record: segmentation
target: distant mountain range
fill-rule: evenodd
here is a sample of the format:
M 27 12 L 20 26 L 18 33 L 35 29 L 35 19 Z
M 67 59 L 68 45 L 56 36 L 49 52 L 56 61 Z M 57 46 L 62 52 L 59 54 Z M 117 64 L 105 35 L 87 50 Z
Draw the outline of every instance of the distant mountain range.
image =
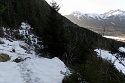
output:
M 115 10 L 110 10 L 110 11 L 103 14 L 99 14 L 91 13 L 93 14 L 89 13 L 82 13 L 78 11 L 76 11 L 70 14 L 71 15 L 69 15 L 64 16 L 76 24 L 83 27 L 89 28 L 89 29 L 99 33 L 104 33 L 106 35 L 120 36 L 124 36 L 125 34 L 125 11 L 123 11 L 119 9 Z

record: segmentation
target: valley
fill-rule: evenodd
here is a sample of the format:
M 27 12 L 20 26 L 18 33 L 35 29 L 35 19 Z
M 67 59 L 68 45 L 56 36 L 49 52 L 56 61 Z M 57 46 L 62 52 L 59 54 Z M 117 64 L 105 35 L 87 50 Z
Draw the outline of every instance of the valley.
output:
M 48 3 L 44 0 L 0 0 L 0 68 L 0 83 L 125 83 L 125 37 L 125 27 L 124 29 L 125 23 L 125 12 L 119 9 L 110 11 L 102 14 L 88 13 L 74 12 L 69 15 L 64 16 L 59 13 L 60 7 L 55 1 Z M 70 7 L 69 4 L 68 2 L 68 7 Z M 78 6 L 73 6 L 76 7 Z
M 73 22 L 78 25 L 89 29 L 96 32 L 100 34 L 103 33 L 106 35 L 113 36 L 125 36 L 125 23 L 124 25 L 125 17 L 125 11 L 123 11 L 119 9 L 115 10 L 112 10 L 108 12 L 102 14 L 98 14 L 90 13 L 91 14 L 87 13 L 89 14 L 85 13 L 82 13 L 78 11 L 74 12 L 73 13 L 69 15 L 65 15 L 65 17 L 66 17 Z

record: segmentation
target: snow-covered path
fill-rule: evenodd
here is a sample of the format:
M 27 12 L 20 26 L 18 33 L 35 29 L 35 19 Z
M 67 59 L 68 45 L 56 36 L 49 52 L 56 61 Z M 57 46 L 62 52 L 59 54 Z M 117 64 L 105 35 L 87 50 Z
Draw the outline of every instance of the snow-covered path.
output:
M 0 62 L 0 83 L 24 83 L 22 77 L 21 79 L 21 75 L 19 71 L 17 70 L 21 69 L 16 65 L 18 64 L 11 62 L 4 62 L 6 63 L 2 62 L 4 63 Z
M 33 82 L 33 79 L 31 78 L 31 74 L 34 72 L 30 71 L 32 70 L 27 68 L 27 64 L 26 64 L 23 62 L 22 62 L 17 66 L 19 66 L 21 75 L 22 78 L 25 83 L 39 83 L 37 82 Z
M 67 69 L 64 63 L 57 58 L 56 57 L 52 59 L 42 58 L 43 57 L 39 58 L 38 55 L 37 57 L 33 51 L 32 50 L 31 54 L 25 53 L 27 51 L 20 47 L 20 46 L 22 42 L 20 41 L 15 41 L 11 42 L 8 40 L 0 38 L 0 40 L 4 42 L 4 44 L 0 44 L 0 54 L 2 53 L 7 54 L 9 55 L 11 59 L 9 61 L 5 62 L 0 62 L 0 83 L 61 83 L 64 76 L 65 75 L 61 73 L 63 72 L 67 72 Z M 15 59 L 19 57 L 23 59 L 27 58 L 25 57 L 30 57 L 23 61 L 18 63 L 12 61 Z M 15 52 L 12 52 L 12 49 L 15 49 Z M 24 43 L 23 45 L 25 45 Z

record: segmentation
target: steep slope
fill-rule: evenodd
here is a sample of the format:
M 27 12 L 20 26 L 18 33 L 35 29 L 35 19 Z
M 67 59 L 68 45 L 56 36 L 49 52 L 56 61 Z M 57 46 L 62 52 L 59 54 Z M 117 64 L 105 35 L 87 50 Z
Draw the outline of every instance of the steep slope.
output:
M 9 40 L 3 39 L 1 37 L 1 41 L 2 41 L 6 44 L 1 44 L 0 46 L 1 50 L 0 48 L 0 55 L 1 53 L 4 54 L 8 54 L 11 59 L 9 60 L 11 61 L 4 62 L 0 62 L 1 69 L 0 70 L 1 74 L 0 72 L 0 82 L 3 83 L 44 83 L 42 82 L 46 83 L 50 83 L 52 82 L 57 83 L 61 83 L 62 80 L 64 76 L 63 72 L 64 73 L 65 73 L 67 69 L 65 67 L 64 63 L 59 60 L 58 58 L 49 59 L 45 58 L 39 58 L 36 54 L 35 56 L 35 52 L 30 53 L 32 54 L 25 53 L 26 50 L 25 50 L 20 47 L 21 41 L 16 41 L 10 42 Z M 17 58 L 22 60 L 22 61 L 18 63 L 14 62 L 15 58 L 16 60 Z M 15 52 L 12 52 L 13 47 L 17 47 L 15 49 Z
M 48 15 L 50 11 L 50 7 L 47 3 L 46 1 L 42 0 L 20 0 L 22 1 L 14 0 L 4 0 L 0 1 L 0 6 L 1 4 L 4 10 L 0 12 L 2 13 L 0 15 L 1 21 L 0 26 L 8 27 L 13 28 L 18 28 L 22 22 L 24 22 L 28 23 L 34 27 L 33 30 L 35 34 L 36 30 L 37 32 L 36 34 L 38 35 L 41 30 L 42 27 L 45 27 L 45 24 L 47 19 L 47 15 Z
M 34 39 L 33 41 L 31 36 L 30 38 L 32 39 L 30 40 L 32 43 L 28 45 L 29 44 L 25 43 L 25 40 L 12 40 L 11 36 L 10 38 L 6 37 L 8 38 L 0 38 L 0 43 L 1 41 L 0 48 L 0 57 L 3 54 L 9 55 L 10 58 L 11 59 L 6 62 L 1 62 L 1 57 L 0 60 L 0 67 L 1 65 L 0 74 L 0 83 L 53 83 L 61 83 L 65 75 L 66 75 L 67 69 L 64 63 L 57 58 L 49 59 L 41 57 L 41 58 L 36 54 L 33 44 L 35 44 Z M 23 34 L 25 37 L 25 32 L 30 33 L 25 29 L 27 28 L 31 28 L 28 24 L 24 23 L 22 23 L 21 28 L 23 28 L 23 29 L 18 31 L 22 32 L 18 34 Z M 5 30 L 4 32 L 5 36 L 7 34 Z M 5 27 L 4 29 L 6 29 Z M 33 37 L 33 34 L 32 35 Z M 29 49 L 26 49 L 27 48 Z
M 98 57 L 100 57 L 104 59 L 109 61 L 110 63 L 110 60 L 112 64 L 113 63 L 115 67 L 115 68 L 119 70 L 119 72 L 121 72 L 125 74 L 125 58 L 121 57 L 123 58 L 119 57 L 123 55 L 117 54 L 119 53 L 113 54 L 112 54 L 108 51 L 100 49 L 95 49 L 96 53 L 97 51 Z M 124 47 L 120 47 L 119 50 L 121 52 L 124 54 L 125 52 L 125 48 Z
M 103 14 L 86 14 L 78 12 L 74 12 L 71 14 L 70 15 L 66 15 L 67 18 L 73 22 L 79 25 L 80 26 L 85 27 L 94 31 L 99 32 L 97 33 L 102 33 L 104 30 L 105 27 L 105 34 L 107 35 L 111 35 L 120 36 L 125 34 L 125 28 L 124 30 L 125 23 L 124 25 L 125 17 L 125 11 L 123 11 L 119 9 L 117 10 L 112 10 Z
M 4 37 L 8 39 L 4 40 L 16 44 L 13 42 L 24 41 L 25 46 L 21 44 L 23 49 L 23 53 L 20 49 L 20 43 L 16 43 L 17 48 L 15 49 L 15 53 L 11 48 L 15 46 L 11 44 L 8 48 L 10 47 L 9 51 L 12 50 L 12 52 L 13 56 L 10 51 L 8 55 L 12 56 L 11 61 L 12 60 L 19 62 L 16 60 L 20 60 L 20 54 L 27 55 L 21 58 L 21 63 L 16 63 L 9 61 L 8 60 L 9 63 L 13 63 L 15 64 L 12 64 L 12 68 L 16 66 L 20 71 L 19 73 L 17 69 L 15 69 L 15 70 L 20 77 L 16 79 L 20 79 L 20 82 L 29 83 L 43 83 L 41 82 L 48 83 L 52 83 L 52 81 L 55 83 L 61 83 L 62 78 L 67 74 L 66 69 L 68 68 L 64 68 L 65 65 L 57 58 L 50 59 L 35 57 L 38 55 L 34 54 L 34 51 L 41 55 L 41 56 L 50 57 L 50 52 L 45 52 L 47 51 L 42 49 L 45 48 L 41 39 L 43 35 L 41 35 L 42 33 L 43 28 L 50 29 L 53 33 L 57 33 L 54 37 L 60 32 L 56 32 L 54 31 L 59 31 L 57 30 L 51 30 L 47 25 L 49 20 L 50 24 L 54 24 L 52 23 L 55 22 L 54 17 L 52 21 L 48 17 L 52 18 L 51 17 L 50 12 L 54 10 L 43 0 L 2 0 L 2 4 L 3 10 L 0 15 L 2 21 L 1 22 L 1 26 L 6 26 L 9 28 L 5 28 L 1 27 L 0 30 L 2 30 L 5 32 L 0 34 L 0 36 L 4 38 Z M 114 68 L 114 65 L 96 56 L 97 55 L 94 50 L 98 48 L 108 50 L 112 52 L 117 53 L 119 47 L 121 47 L 125 46 L 125 43 L 119 42 L 111 39 L 103 38 L 101 35 L 87 29 L 78 26 L 59 14 L 57 12 L 56 14 L 63 18 L 64 26 L 62 32 L 64 29 L 64 37 L 65 37 L 67 41 L 66 42 L 65 49 L 66 49 L 65 53 L 61 56 L 58 57 L 67 65 L 71 68 L 72 74 L 74 77 L 70 80 L 74 82 L 65 82 L 66 83 L 80 83 L 87 79 L 88 82 L 95 83 L 117 83 L 117 82 L 121 83 L 125 82 L 123 73 L 119 72 L 118 70 Z M 6 46 L 5 47 L 4 51 L 7 51 L 6 50 L 8 43 L 6 44 L 1 44 Z M 51 35 L 53 35 L 51 32 L 47 39 L 51 39 Z M 15 57 L 17 52 L 19 53 L 19 57 Z M 54 39 L 54 43 L 55 45 L 58 40 L 59 39 L 55 40 Z M 64 41 L 58 44 L 63 46 Z M 12 75 L 12 80 L 14 76 L 15 78 L 15 74 L 9 74 Z M 20 28 L 18 27 L 22 22 L 22 26 Z M 30 25 L 24 28 L 26 24 L 30 24 Z M 39 46 L 39 38 L 41 43 Z M 2 74 L 3 80 L 4 78 L 4 74 Z M 65 76 L 68 78 L 66 79 L 70 79 L 70 77 Z M 55 26 L 59 25 L 52 26 L 56 29 Z M 105 69 L 109 69 L 106 72 Z M 54 71 L 54 70 L 59 70 L 55 72 Z M 31 26 L 33 28 L 28 28 Z M 53 41 L 52 42 L 48 42 L 52 44 Z M 0 70 L 4 72 L 6 71 L 2 70 Z M 45 34 L 44 35 L 48 34 L 48 32 Z M 8 64 L 6 61 L 5 64 Z M 19 32 L 19 34 L 15 33 Z M 59 55 L 55 55 L 53 56 L 57 56 Z M 44 70 L 45 68 L 45 72 L 43 72 Z M 1 81 L 3 81 L 2 78 Z M 5 76 L 6 78 L 6 73 Z M 53 79 L 48 79 L 51 78 Z M 74 75 L 75 72 L 75 76 Z

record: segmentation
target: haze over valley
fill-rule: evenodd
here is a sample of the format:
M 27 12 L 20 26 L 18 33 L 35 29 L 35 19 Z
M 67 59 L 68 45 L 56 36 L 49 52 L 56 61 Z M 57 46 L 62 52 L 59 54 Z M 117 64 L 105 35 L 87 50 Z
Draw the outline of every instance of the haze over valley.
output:
M 100 34 L 104 33 L 104 35 L 115 36 L 125 36 L 125 11 L 118 9 L 116 10 L 111 10 L 107 12 L 102 14 L 90 13 L 82 13 L 78 11 L 76 11 L 68 15 L 65 15 L 65 17 L 66 17 L 73 22 L 78 25 L 89 29 L 96 32 Z
M 0 0 L 0 68 L 0 83 L 125 83 L 125 38 L 118 38 L 125 36 L 125 5 L 124 6 L 125 0 L 60 0 L 52 1 L 47 3 L 46 0 Z

